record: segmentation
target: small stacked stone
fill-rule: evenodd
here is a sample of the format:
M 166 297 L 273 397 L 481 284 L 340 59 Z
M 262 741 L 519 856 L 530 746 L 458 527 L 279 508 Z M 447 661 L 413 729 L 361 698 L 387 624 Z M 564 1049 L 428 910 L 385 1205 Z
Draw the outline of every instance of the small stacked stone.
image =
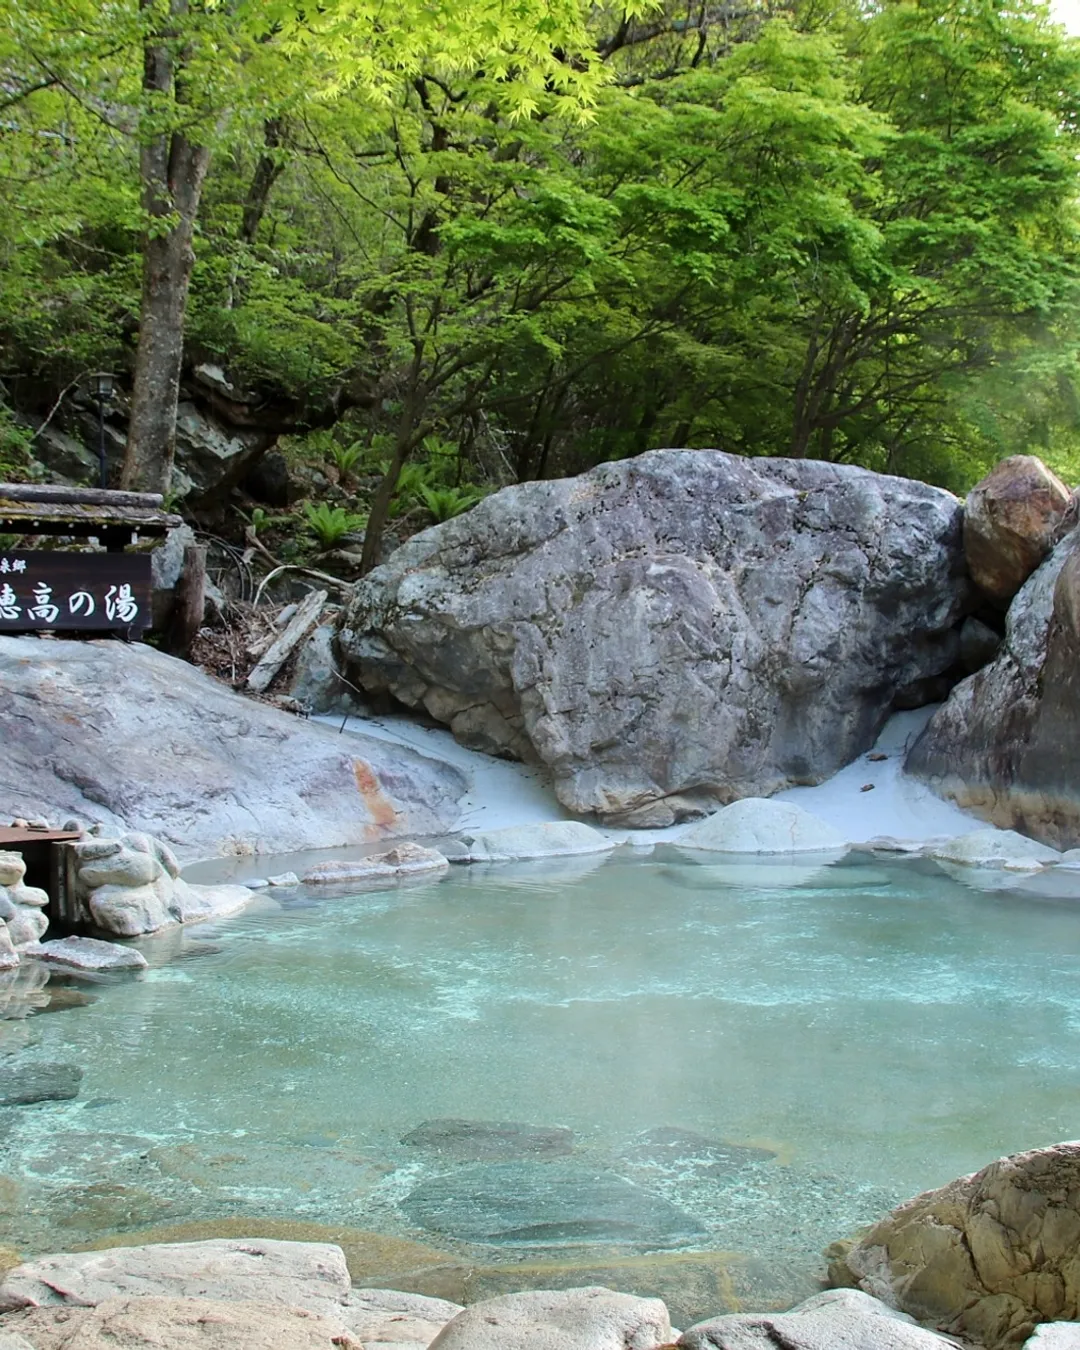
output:
M 29 944 L 39 940 L 48 927 L 48 921 L 43 911 L 48 902 L 46 891 L 25 884 L 26 865 L 22 857 L 14 852 L 0 851 L 0 970 L 12 969 L 20 964 L 20 952 Z

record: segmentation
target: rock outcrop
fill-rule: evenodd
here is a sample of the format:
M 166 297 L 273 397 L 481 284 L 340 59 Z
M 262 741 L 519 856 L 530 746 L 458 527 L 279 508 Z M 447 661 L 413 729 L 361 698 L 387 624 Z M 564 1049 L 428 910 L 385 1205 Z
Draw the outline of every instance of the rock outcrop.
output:
M 414 537 L 357 587 L 339 636 L 350 679 L 448 723 L 459 740 L 476 748 L 550 765 L 559 799 L 571 810 L 630 825 L 664 825 L 748 795 L 766 796 L 788 785 L 820 782 L 870 746 L 891 708 L 953 666 L 968 593 L 961 546 L 961 503 L 945 491 L 847 466 L 774 459 L 747 460 L 717 451 L 664 450 L 600 467 L 574 480 L 529 483 L 497 492 L 467 514 Z
M 442 834 L 455 823 L 466 780 L 456 768 L 384 741 L 333 730 L 244 698 L 201 672 L 148 646 L 107 640 L 83 642 L 0 636 L 0 810 L 27 817 L 76 818 L 102 824 L 110 834 L 143 833 L 165 841 L 184 859 L 234 853 L 267 853 L 368 843 L 407 834 Z
M 199 922 L 237 912 L 253 898 L 253 892 L 243 886 L 229 885 L 207 886 L 192 885 L 181 879 L 179 863 L 170 849 L 160 841 L 139 832 L 127 832 L 117 838 L 91 837 L 72 845 L 75 861 L 76 900 L 80 907 L 79 922 L 119 936 L 138 936 L 179 924 Z
M 964 548 L 969 571 L 977 586 L 994 602 L 1006 607 L 1027 579 L 1051 551 L 1072 501 L 1072 492 L 1037 457 L 1020 455 L 1003 460 L 967 495 L 964 518 Z
M 432 1342 L 428 1350 L 656 1350 L 671 1340 L 670 1320 L 665 1305 L 660 1300 L 640 1298 L 598 1287 L 557 1291 L 529 1291 L 488 1299 L 466 1308 L 453 1319 Z
M 0 970 L 11 969 L 19 964 L 19 950 L 36 941 L 47 931 L 48 923 L 44 910 L 48 902 L 46 891 L 25 884 L 26 864 L 19 853 L 0 851 Z
M 910 1200 L 880 1221 L 852 1247 L 838 1273 L 871 1294 L 925 1322 L 994 1350 L 1021 1343 L 1040 1321 L 1076 1320 L 1080 1311 L 1080 1143 L 1065 1143 L 1000 1159 L 980 1171 Z
M 847 850 L 847 842 L 841 832 L 794 804 L 750 797 L 731 804 L 683 832 L 676 841 L 682 848 L 736 854 L 759 854 L 774 855 L 828 852 L 841 855 Z
M 1028 580 L 1010 606 L 1003 649 L 992 663 L 959 684 L 928 724 L 909 754 L 904 768 L 940 793 L 1002 828 L 1018 830 L 1060 850 L 1080 845 L 1080 761 L 1074 752 L 1080 730 L 1080 531 L 1072 531 Z
M 823 1350 L 939 1350 L 946 1350 L 952 1343 L 941 1336 L 917 1326 L 911 1318 L 856 1290 L 832 1290 L 810 1298 L 787 1313 L 728 1314 L 691 1327 L 677 1341 L 678 1350 Z

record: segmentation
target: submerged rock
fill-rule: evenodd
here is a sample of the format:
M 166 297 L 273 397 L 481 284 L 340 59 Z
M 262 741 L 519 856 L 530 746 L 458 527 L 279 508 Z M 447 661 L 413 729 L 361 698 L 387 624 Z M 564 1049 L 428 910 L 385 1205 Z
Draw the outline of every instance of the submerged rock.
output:
M 84 1070 L 76 1065 L 42 1062 L 13 1065 L 9 1062 L 0 1067 L 0 1106 L 26 1105 L 40 1102 L 69 1100 L 77 1097 Z
M 459 1168 L 450 1174 L 422 1181 L 401 1204 L 410 1219 L 429 1230 L 471 1241 L 518 1246 L 550 1246 L 588 1242 L 645 1244 L 653 1248 L 673 1247 L 700 1240 L 706 1232 L 697 1220 L 661 1197 L 613 1173 L 553 1162 L 528 1164 L 505 1162 Z
M 454 827 L 466 781 L 458 769 L 389 742 L 337 731 L 247 699 L 191 666 L 142 644 L 0 636 L 0 685 L 6 693 L 0 712 L 0 796 L 26 816 L 77 817 L 105 825 L 111 834 L 141 830 L 182 850 L 187 858 L 262 852 L 274 853 L 362 844 L 409 834 L 440 834 Z
M 459 1160 L 505 1160 L 528 1157 L 546 1157 L 569 1154 L 574 1148 L 573 1131 L 564 1127 L 545 1127 L 513 1122 L 489 1122 L 447 1118 L 426 1121 L 402 1137 L 401 1143 Z
M 671 1340 L 672 1331 L 666 1307 L 659 1299 L 645 1299 L 597 1287 L 560 1291 L 534 1290 L 514 1293 L 476 1303 L 460 1312 L 432 1342 L 428 1350 L 656 1350 Z
M 848 1289 L 828 1291 L 812 1297 L 787 1313 L 734 1313 L 700 1323 L 684 1332 L 676 1344 L 682 1350 L 809 1350 L 887 1350 L 945 1350 L 953 1343 L 916 1325 L 912 1319 L 862 1292 Z
M 980 1171 L 908 1201 L 865 1232 L 844 1259 L 839 1274 L 867 1292 L 943 1330 L 996 1350 L 1022 1342 L 1040 1321 L 1076 1319 L 1080 1314 L 1080 1143 L 1072 1142 L 1001 1158 Z
M 92 938 L 71 936 L 66 938 L 32 945 L 26 949 L 26 955 L 49 964 L 77 970 L 97 972 L 120 970 L 145 969 L 149 965 L 143 954 L 134 948 Z
M 623 1152 L 622 1156 L 629 1161 L 677 1171 L 691 1170 L 708 1176 L 726 1176 L 735 1174 L 776 1158 L 776 1152 L 763 1148 L 731 1144 L 676 1127 L 657 1127 L 641 1133 Z
M 717 451 L 660 450 L 597 468 L 575 479 L 524 484 L 495 493 L 466 514 L 415 536 L 356 586 L 339 638 L 351 680 L 446 722 L 465 745 L 550 766 L 559 800 L 573 812 L 635 826 L 666 825 L 742 796 L 766 796 L 790 785 L 821 782 L 871 746 L 895 701 L 953 666 L 968 593 L 961 544 L 961 504 L 952 494 L 911 481 L 809 460 L 747 459 Z
M 831 852 L 841 855 L 848 847 L 843 836 L 831 826 L 794 804 L 750 797 L 733 803 L 682 832 L 676 842 L 685 848 L 735 854 L 778 854 Z

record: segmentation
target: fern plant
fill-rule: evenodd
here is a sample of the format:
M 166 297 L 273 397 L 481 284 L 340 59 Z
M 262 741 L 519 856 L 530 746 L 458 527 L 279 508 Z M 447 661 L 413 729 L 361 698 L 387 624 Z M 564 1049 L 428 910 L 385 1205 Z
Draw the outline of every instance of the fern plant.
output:
M 348 446 L 342 446 L 336 443 L 332 444 L 329 448 L 329 455 L 338 472 L 339 476 L 343 479 L 351 477 L 363 460 L 365 450 L 363 445 L 359 442 L 355 442 Z
M 364 528 L 368 517 L 348 512 L 340 506 L 331 506 L 324 502 L 316 504 L 305 502 L 303 508 L 307 526 L 323 549 L 330 549 L 336 546 L 346 534 Z
M 434 487 L 421 484 L 416 490 L 418 498 L 436 522 L 440 523 L 460 515 L 481 500 L 482 494 L 474 488 Z

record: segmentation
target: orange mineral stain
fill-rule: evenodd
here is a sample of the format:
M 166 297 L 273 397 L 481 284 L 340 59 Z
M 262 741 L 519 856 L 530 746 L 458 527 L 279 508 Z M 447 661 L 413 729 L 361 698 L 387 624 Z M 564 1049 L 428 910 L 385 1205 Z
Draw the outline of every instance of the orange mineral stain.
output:
M 396 824 L 398 813 L 384 793 L 372 768 L 363 760 L 356 758 L 353 762 L 354 774 L 358 790 L 371 816 L 373 826 L 386 827 Z M 375 830 L 374 837 L 378 837 L 379 831 Z

